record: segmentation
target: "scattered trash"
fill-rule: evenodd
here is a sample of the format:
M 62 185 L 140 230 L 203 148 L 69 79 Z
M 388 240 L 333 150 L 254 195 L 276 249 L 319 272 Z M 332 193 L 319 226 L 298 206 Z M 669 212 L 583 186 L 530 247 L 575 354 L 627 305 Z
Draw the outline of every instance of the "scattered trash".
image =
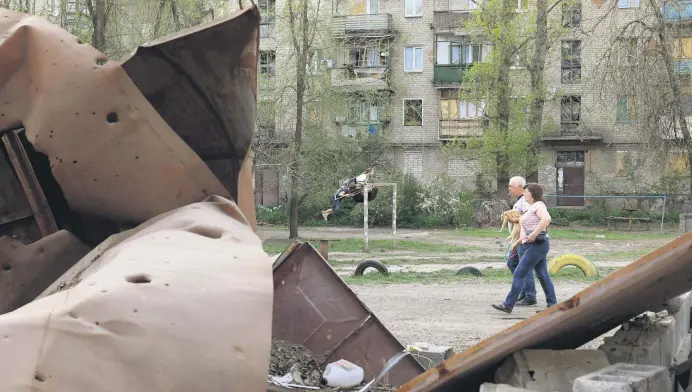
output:
M 272 376 L 272 381 L 297 384 L 301 387 L 305 386 L 316 387 L 319 389 L 322 377 L 320 366 L 324 362 L 324 358 L 316 355 L 301 345 L 279 340 L 273 340 L 272 343 L 269 375 Z M 281 386 L 287 386 L 282 383 Z
M 376 384 L 402 359 L 407 356 L 411 354 L 411 352 L 407 350 L 397 354 L 388 361 L 385 365 L 381 373 L 357 392 L 365 392 L 369 390 L 372 386 Z
M 323 383 L 331 387 L 349 388 L 357 386 L 362 383 L 364 376 L 364 372 L 362 368 L 348 361 L 341 359 L 341 360 L 328 364 L 325 368 L 323 376 Z

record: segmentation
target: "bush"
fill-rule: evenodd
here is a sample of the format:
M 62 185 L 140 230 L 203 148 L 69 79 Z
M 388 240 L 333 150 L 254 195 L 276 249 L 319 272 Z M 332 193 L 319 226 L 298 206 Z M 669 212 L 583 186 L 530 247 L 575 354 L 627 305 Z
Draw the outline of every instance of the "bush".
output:
M 262 222 L 267 224 L 276 225 L 288 225 L 288 215 L 285 206 L 268 207 L 262 206 L 256 206 L 256 218 L 258 222 Z

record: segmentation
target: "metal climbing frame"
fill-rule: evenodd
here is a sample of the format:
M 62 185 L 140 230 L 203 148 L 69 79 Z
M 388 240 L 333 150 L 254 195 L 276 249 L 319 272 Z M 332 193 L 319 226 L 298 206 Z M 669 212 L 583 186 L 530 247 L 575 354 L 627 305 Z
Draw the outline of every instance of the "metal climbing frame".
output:
M 381 187 L 390 186 L 393 188 L 392 201 L 392 248 L 394 249 L 396 245 L 396 212 L 397 206 L 396 202 L 397 198 L 397 183 L 374 183 L 372 184 L 366 184 L 364 190 L 363 205 L 364 203 L 364 248 L 365 252 L 368 252 L 369 239 L 368 234 L 368 207 L 369 189 L 375 187 Z

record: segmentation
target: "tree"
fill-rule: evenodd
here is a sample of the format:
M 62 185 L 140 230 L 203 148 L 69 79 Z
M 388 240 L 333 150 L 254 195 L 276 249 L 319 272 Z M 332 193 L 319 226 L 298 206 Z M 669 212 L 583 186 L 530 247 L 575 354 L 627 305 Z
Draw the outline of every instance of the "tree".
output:
M 668 166 L 671 153 L 682 152 L 686 160 L 686 176 L 688 198 L 692 198 L 692 159 L 692 137 L 687 118 L 690 113 L 690 76 L 687 59 L 692 59 L 690 33 L 684 22 L 692 17 L 684 4 L 676 1 L 663 1 L 647 0 L 631 20 L 618 25 L 612 32 L 613 39 L 609 42 L 598 67 L 601 78 L 599 96 L 604 103 L 617 102 L 617 121 L 629 126 L 634 133 L 633 138 L 641 143 L 637 165 L 641 171 L 660 174 L 662 170 L 651 170 L 652 165 L 657 168 Z M 645 166 L 641 161 L 648 161 Z

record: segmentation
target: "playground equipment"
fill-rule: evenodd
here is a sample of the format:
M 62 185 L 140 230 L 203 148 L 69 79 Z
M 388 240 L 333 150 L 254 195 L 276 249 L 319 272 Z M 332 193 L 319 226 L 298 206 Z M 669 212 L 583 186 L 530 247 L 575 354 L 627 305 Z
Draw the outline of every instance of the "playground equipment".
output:
M 551 259 L 548 265 L 548 270 L 551 275 L 556 274 L 566 266 L 574 266 L 578 268 L 588 277 L 594 277 L 599 275 L 598 271 L 594 263 L 583 256 L 575 254 L 564 254 Z
M 375 188 L 390 186 L 393 188 L 392 199 L 392 248 L 395 248 L 396 244 L 396 211 L 397 189 L 397 183 L 374 183 L 372 184 L 364 184 L 364 193 L 369 194 L 369 190 Z M 363 197 L 364 215 L 364 251 L 368 252 L 369 239 L 368 234 L 368 201 L 369 197 Z

